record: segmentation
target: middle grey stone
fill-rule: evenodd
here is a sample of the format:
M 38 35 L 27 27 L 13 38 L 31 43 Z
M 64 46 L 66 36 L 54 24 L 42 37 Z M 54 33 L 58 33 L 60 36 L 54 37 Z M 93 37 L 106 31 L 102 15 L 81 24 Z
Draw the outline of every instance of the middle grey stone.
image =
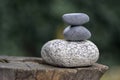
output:
M 75 41 L 86 40 L 90 38 L 91 36 L 91 35 L 90 31 L 86 28 L 82 26 L 73 26 L 75 27 L 68 26 L 68 27 L 64 29 L 63 34 L 65 39 L 68 40 Z

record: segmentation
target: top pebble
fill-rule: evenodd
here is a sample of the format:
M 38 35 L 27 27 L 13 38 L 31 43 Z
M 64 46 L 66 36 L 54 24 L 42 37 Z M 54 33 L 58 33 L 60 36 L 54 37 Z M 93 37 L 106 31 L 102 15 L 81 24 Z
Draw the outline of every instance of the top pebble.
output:
M 89 22 L 89 16 L 87 14 L 81 13 L 70 13 L 68 14 L 64 14 L 62 17 L 64 22 L 70 25 L 81 25 L 86 23 Z

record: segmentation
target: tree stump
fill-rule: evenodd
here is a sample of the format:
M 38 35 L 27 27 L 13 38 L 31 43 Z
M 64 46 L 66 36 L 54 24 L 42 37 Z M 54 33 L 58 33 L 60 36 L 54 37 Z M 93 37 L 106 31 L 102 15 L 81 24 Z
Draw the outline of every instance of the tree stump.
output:
M 12 57 L 4 56 L 0 56 L 0 80 L 99 80 L 103 74 L 107 71 L 108 67 L 107 66 L 95 63 L 94 65 L 87 67 L 73 68 L 69 68 L 57 67 L 46 64 L 41 58 L 29 57 L 16 57 L 10 56 Z

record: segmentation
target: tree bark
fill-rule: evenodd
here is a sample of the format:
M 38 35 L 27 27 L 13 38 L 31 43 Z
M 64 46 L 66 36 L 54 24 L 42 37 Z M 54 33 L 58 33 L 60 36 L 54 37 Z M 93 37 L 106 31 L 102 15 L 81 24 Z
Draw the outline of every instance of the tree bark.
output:
M 12 57 L 4 56 L 0 56 L 0 80 L 99 80 L 102 76 L 108 69 L 108 67 L 104 65 L 100 64 L 98 64 L 96 63 L 91 66 L 87 67 L 73 68 L 69 68 L 57 67 L 46 64 L 41 58 L 31 57 L 16 57 L 10 56 Z

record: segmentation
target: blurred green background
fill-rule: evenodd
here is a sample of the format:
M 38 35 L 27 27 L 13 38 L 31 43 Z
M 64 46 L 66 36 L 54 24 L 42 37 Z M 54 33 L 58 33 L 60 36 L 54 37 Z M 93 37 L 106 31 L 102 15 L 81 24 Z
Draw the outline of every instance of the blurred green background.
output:
M 86 27 L 91 31 L 92 35 L 92 36 L 90 40 L 94 42 L 98 47 L 100 51 L 100 57 L 98 62 L 104 64 L 105 64 L 111 67 L 118 66 L 120 65 L 120 14 L 120 0 L 69 0 L 0 0 L 0 55 L 19 56 L 34 56 L 39 57 L 41 48 L 47 41 L 58 38 L 63 38 L 62 33 L 63 29 L 68 26 L 62 20 L 61 16 L 66 13 L 80 12 L 88 14 L 90 18 L 90 22 L 84 25 Z M 105 80 L 109 80 L 111 79 L 107 79 Z

